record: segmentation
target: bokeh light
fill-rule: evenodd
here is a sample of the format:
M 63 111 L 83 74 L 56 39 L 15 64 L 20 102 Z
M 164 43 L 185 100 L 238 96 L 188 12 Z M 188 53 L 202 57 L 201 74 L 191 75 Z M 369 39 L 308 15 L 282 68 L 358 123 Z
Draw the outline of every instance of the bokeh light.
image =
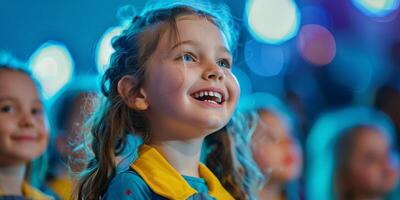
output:
M 368 16 L 380 17 L 384 17 L 389 15 L 396 10 L 399 6 L 400 1 L 398 0 L 352 0 L 353 3 L 356 8 Z
M 247 74 L 243 70 L 238 67 L 232 67 L 233 73 L 236 77 L 239 83 L 240 89 L 240 98 L 249 94 L 252 92 L 252 84 L 250 79 Z
M 246 5 L 247 19 L 247 24 L 250 32 L 253 37 L 259 41 L 272 44 L 279 44 L 284 42 L 290 39 L 296 35 L 298 31 L 301 17 L 300 13 L 295 2 L 291 0 L 249 0 Z
M 111 43 L 113 38 L 121 33 L 123 29 L 122 27 L 112 27 L 108 29 L 107 29 L 99 41 L 96 48 L 96 60 L 97 68 L 99 73 L 102 74 L 108 66 L 110 61 L 110 58 L 112 54 L 115 50 L 113 48 Z
M 286 63 L 285 58 L 284 52 L 280 46 L 274 46 L 260 43 L 254 40 L 249 40 L 251 41 L 246 42 L 244 52 L 245 59 L 246 63 L 251 70 L 253 72 L 258 75 L 268 77 L 275 76 L 282 72 Z
M 310 24 L 302 27 L 297 40 L 297 46 L 300 53 L 304 59 L 311 63 L 315 65 L 326 65 L 330 63 L 334 58 L 336 54 L 336 46 L 335 39 L 329 30 L 328 30 L 322 26 L 314 24 Z
M 29 60 L 29 66 L 31 69 L 33 74 L 38 80 L 41 84 L 43 89 L 44 95 L 46 99 L 50 99 L 54 95 L 69 82 L 72 77 L 74 69 L 74 62 L 66 46 L 60 43 L 51 41 L 44 44 L 40 47 L 36 51 Z
M 335 59 L 329 67 L 328 66 L 329 75 L 342 89 L 346 89 L 353 92 L 360 93 L 368 91 L 378 83 L 382 74 L 382 72 L 380 68 L 384 69 L 384 63 L 381 63 L 376 54 L 367 51 L 363 51 L 361 46 L 356 46 L 350 42 L 343 41 L 338 47 L 337 55 Z
M 331 21 L 330 17 L 324 8 L 320 6 L 314 5 L 308 5 L 301 8 L 301 16 L 302 24 L 317 24 L 326 27 L 331 27 Z

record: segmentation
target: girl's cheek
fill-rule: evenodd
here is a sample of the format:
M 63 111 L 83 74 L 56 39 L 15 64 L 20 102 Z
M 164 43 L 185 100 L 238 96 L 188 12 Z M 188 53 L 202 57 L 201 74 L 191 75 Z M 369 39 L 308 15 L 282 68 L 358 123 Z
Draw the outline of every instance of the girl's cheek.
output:
M 236 77 L 230 72 L 226 73 L 225 74 L 225 75 L 227 79 L 228 88 L 229 86 L 232 93 L 231 95 L 235 96 L 237 100 L 240 94 L 240 86 L 238 81 Z
M 355 177 L 357 180 L 356 179 L 356 184 L 359 184 L 360 188 L 365 188 L 367 189 L 372 187 L 376 187 L 376 183 L 377 183 L 381 182 L 377 179 L 379 179 L 379 175 L 372 170 L 366 170 L 361 169 L 357 174 Z

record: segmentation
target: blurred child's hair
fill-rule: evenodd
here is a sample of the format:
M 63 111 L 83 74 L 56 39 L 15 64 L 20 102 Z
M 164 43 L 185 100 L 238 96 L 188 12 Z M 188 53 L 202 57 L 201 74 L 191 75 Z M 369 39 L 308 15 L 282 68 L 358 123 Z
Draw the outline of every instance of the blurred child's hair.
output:
M 240 164 L 237 160 L 234 149 L 235 144 L 230 135 L 228 135 L 228 125 L 220 130 L 212 134 L 207 136 L 205 140 L 206 152 L 207 155 L 206 160 L 206 164 L 218 178 L 226 189 L 227 189 L 234 198 L 234 199 L 241 200 L 250 199 L 245 189 L 242 185 L 242 183 L 244 180 L 244 174 L 245 172 Z
M 260 189 L 267 183 L 268 179 L 254 160 L 252 150 L 252 138 L 260 119 L 259 115 L 261 111 L 265 111 L 277 114 L 286 119 L 293 127 L 295 124 L 295 119 L 288 107 L 284 105 L 280 99 L 268 93 L 255 93 L 244 97 L 239 101 L 238 111 L 234 113 L 231 121 L 227 126 L 226 130 L 232 141 L 232 149 L 234 157 L 232 157 L 235 168 L 232 169 L 234 177 L 244 190 L 248 199 L 258 199 L 257 195 Z M 213 161 L 218 163 L 218 160 Z
M 29 77 L 36 86 L 40 94 L 38 95 L 42 98 L 41 87 L 39 83 L 32 75 L 30 71 L 25 68 L 26 64 L 16 59 L 14 56 L 7 52 L 0 52 L 0 74 L 4 71 L 12 71 L 21 73 Z M 25 174 L 25 180 L 31 184 L 35 186 L 39 187 L 44 179 L 47 168 L 47 162 L 48 158 L 46 153 L 28 163 Z M 44 102 L 41 103 L 45 106 Z
M 255 199 L 260 185 L 263 185 L 264 178 L 253 159 L 250 144 L 251 136 L 256 126 L 256 120 L 257 116 L 253 115 L 248 115 L 243 113 L 235 112 L 230 122 L 221 130 L 206 137 L 207 154 L 212 156 L 207 156 L 206 163 L 216 175 L 224 186 L 232 195 L 236 199 Z
M 51 129 L 50 141 L 48 150 L 49 154 L 49 165 L 53 167 L 47 171 L 46 179 L 51 180 L 57 176 L 60 171 L 58 165 L 62 165 L 66 168 L 70 169 L 72 173 L 76 171 L 72 166 L 81 164 L 81 160 L 78 158 L 63 157 L 58 150 L 56 140 L 57 137 L 63 137 L 66 141 L 70 149 L 73 150 L 82 143 L 81 132 L 77 133 L 79 137 L 71 136 L 69 130 L 71 124 L 66 123 L 70 120 L 75 101 L 79 98 L 82 98 L 83 103 L 79 109 L 83 117 L 81 124 L 72 124 L 72 126 L 80 126 L 84 127 L 85 122 L 95 106 L 96 95 L 99 90 L 97 86 L 97 76 L 93 75 L 82 75 L 69 82 L 67 86 L 56 96 L 51 105 L 50 121 Z
M 121 96 L 119 96 L 117 89 L 118 82 L 123 76 L 128 75 L 134 76 L 137 82 L 131 93 L 134 94 L 142 87 L 145 80 L 146 66 L 148 60 L 157 47 L 161 37 L 166 31 L 171 30 L 175 39 L 179 39 L 179 35 L 176 23 L 179 16 L 186 15 L 192 15 L 203 17 L 220 28 L 221 32 L 225 36 L 229 49 L 232 51 L 236 42 L 236 32 L 231 31 L 233 24 L 226 6 L 220 5 L 216 8 L 210 4 L 199 1 L 159 1 L 159 4 L 149 4 L 140 15 L 132 17 L 130 25 L 122 34 L 115 38 L 112 43 L 115 53 L 112 54 L 110 66 L 104 73 L 101 83 L 101 91 L 104 97 L 101 101 L 101 104 L 89 122 L 91 130 L 90 140 L 90 144 L 84 144 L 87 147 L 91 146 L 87 168 L 81 175 L 81 179 L 76 189 L 74 198 L 81 199 L 98 199 L 106 191 L 109 182 L 115 173 L 115 157 L 123 151 L 126 144 L 126 139 L 128 134 L 138 134 L 142 136 L 144 143 L 149 140 L 147 120 L 143 113 L 130 108 L 125 104 Z

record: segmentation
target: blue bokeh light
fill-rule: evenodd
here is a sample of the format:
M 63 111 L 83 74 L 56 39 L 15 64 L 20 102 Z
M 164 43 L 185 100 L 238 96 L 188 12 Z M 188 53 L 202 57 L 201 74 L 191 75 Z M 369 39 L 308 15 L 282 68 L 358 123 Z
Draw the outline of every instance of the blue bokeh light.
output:
M 302 24 L 317 24 L 326 27 L 331 27 L 331 19 L 329 15 L 323 7 L 315 5 L 308 5 L 301 8 Z
M 123 28 L 118 26 L 116 27 L 112 27 L 106 30 L 99 41 L 96 48 L 96 58 L 95 56 L 96 61 L 97 69 L 100 74 L 102 74 L 109 65 L 111 55 L 115 51 L 112 46 L 112 40 L 113 38 L 121 33 L 123 29 Z
M 353 3 L 356 8 L 368 16 L 380 17 L 384 17 L 389 15 L 396 10 L 399 6 L 400 1 L 398 0 L 352 0 Z
M 42 86 L 45 98 L 49 99 L 55 95 L 59 91 L 70 81 L 73 75 L 74 67 L 74 62 L 66 46 L 58 42 L 50 41 L 40 46 L 30 58 L 28 64 L 31 69 L 33 76 L 38 79 Z
M 283 51 L 280 46 L 274 46 L 260 43 L 254 40 L 246 42 L 244 51 L 245 59 L 246 63 L 251 70 L 251 71 L 260 76 L 270 77 L 275 76 L 281 73 L 284 67 L 287 62 L 285 62 L 285 56 Z
M 249 0 L 246 6 L 247 20 L 247 24 L 250 32 L 253 37 L 259 41 L 271 44 L 280 44 L 294 37 L 297 33 L 299 28 L 301 16 L 300 12 L 296 4 L 293 0 Z
M 232 67 L 233 73 L 236 77 L 239 83 L 240 89 L 240 98 L 249 94 L 252 92 L 252 82 L 248 76 L 245 71 L 244 71 L 238 67 Z

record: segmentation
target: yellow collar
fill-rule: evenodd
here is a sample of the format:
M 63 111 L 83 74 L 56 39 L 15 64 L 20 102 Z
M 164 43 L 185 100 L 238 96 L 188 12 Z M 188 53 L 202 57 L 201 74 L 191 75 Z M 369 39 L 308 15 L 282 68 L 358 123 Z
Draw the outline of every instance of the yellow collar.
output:
M 24 181 L 22 185 L 22 190 L 23 196 L 29 199 L 36 200 L 49 200 L 54 199 L 46 195 L 38 190 L 34 188 L 25 181 Z M 3 195 L 5 195 L 2 190 L 1 192 L 0 190 L 0 196 Z
M 131 166 L 132 169 L 136 171 L 156 194 L 169 199 L 180 200 L 184 200 L 197 193 L 173 167 L 168 162 L 156 149 L 148 145 L 142 144 L 139 149 L 139 157 Z M 205 180 L 209 190 L 209 194 L 219 200 L 229 200 L 233 198 L 224 188 L 217 178 L 215 176 L 205 165 L 201 164 L 199 166 L 199 176 Z
M 49 200 L 54 199 L 46 195 L 37 189 L 31 186 L 26 182 L 24 182 L 22 186 L 22 191 L 25 197 L 29 198 L 27 199 L 38 200 Z

